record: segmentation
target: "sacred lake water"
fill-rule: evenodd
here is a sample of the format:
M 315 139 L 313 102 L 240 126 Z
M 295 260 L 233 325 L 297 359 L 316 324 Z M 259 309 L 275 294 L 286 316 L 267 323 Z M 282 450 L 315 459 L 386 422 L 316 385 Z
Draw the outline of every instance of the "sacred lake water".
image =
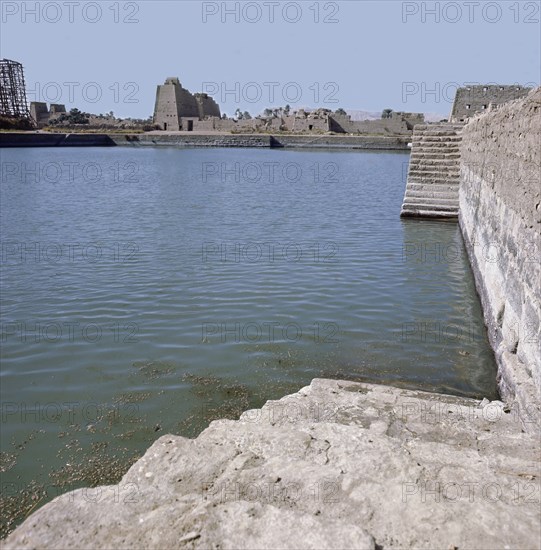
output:
M 497 397 L 495 364 L 483 323 L 482 312 L 457 223 L 399 219 L 410 154 L 399 152 L 357 152 L 310 150 L 136 148 L 93 148 L 11 149 L 2 151 L 1 198 L 1 297 L 2 500 L 10 518 L 71 488 L 115 481 L 128 465 L 164 432 L 195 436 L 214 418 L 238 416 L 240 412 L 296 391 L 316 377 L 351 379 L 489 399 Z

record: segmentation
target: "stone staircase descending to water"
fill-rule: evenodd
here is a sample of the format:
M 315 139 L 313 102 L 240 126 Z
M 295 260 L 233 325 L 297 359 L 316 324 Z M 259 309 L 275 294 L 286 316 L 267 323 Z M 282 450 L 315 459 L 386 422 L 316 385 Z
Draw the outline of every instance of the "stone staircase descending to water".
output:
M 415 126 L 412 141 L 412 148 L 406 190 L 401 212 L 401 217 L 419 217 L 454 218 L 458 217 L 460 165 L 461 124 L 440 123 L 442 124 L 419 125 Z

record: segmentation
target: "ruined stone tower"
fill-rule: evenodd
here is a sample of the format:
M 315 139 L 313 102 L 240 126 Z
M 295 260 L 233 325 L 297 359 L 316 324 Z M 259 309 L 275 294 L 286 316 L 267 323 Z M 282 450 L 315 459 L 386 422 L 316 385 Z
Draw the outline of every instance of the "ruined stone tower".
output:
M 207 117 L 216 117 L 220 118 L 221 114 L 220 109 L 218 105 L 208 94 L 204 93 L 195 93 L 194 96 L 198 104 L 199 110 L 199 115 L 201 120 Z
M 175 131 L 190 131 L 194 129 L 194 123 L 207 117 L 220 117 L 220 108 L 213 99 L 206 94 L 197 94 L 193 95 L 187 90 L 183 88 L 177 77 L 168 77 L 163 85 L 158 85 L 156 95 L 156 100 L 154 114 L 154 124 L 158 125 L 162 130 Z

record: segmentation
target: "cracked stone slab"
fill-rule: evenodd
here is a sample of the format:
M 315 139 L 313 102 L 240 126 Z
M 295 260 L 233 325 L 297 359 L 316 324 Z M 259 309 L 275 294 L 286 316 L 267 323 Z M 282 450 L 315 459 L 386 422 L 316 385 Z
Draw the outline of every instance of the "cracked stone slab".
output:
M 167 434 L 156 441 L 117 485 L 90 490 L 82 489 L 61 496 L 36 511 L 4 541 L 3 548 L 101 548 L 324 549 L 473 548 L 478 549 L 539 548 L 541 529 L 539 520 L 540 478 L 539 438 L 523 431 L 519 420 L 504 404 L 361 383 L 316 379 L 310 386 L 280 400 L 267 402 L 261 409 L 246 411 L 238 421 L 216 420 L 194 440 Z

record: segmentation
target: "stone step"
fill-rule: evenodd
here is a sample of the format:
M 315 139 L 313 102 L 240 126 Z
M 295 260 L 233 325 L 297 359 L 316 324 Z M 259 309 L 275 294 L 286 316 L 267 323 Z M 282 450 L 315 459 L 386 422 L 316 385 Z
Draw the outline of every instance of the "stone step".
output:
M 427 137 L 439 137 L 443 138 L 456 137 L 460 137 L 460 133 L 453 129 L 441 129 L 431 130 L 427 131 L 427 130 L 419 132 L 414 129 L 414 135 L 418 136 Z
M 410 207 L 417 208 L 421 207 L 436 210 L 440 210 L 458 212 L 458 208 L 459 206 L 457 201 L 453 201 L 449 199 L 444 200 L 421 197 L 417 198 L 405 199 L 403 204 L 403 208 L 408 208 Z
M 417 207 L 413 207 L 410 205 L 408 206 L 403 206 L 400 215 L 402 217 L 436 218 L 440 218 L 443 219 L 448 218 L 453 219 L 458 218 L 458 211 L 436 210 L 430 207 L 426 207 L 421 205 Z
M 458 175 L 448 174 L 442 172 L 435 174 L 430 172 L 414 171 L 409 173 L 409 181 L 414 183 L 435 184 L 448 184 L 459 185 L 459 179 Z
M 437 143 L 417 143 L 413 139 L 412 144 L 413 150 L 420 151 L 430 151 L 445 150 L 451 152 L 455 152 L 460 150 L 460 144 L 439 142 Z
M 414 126 L 415 130 L 438 129 L 438 130 L 442 129 L 460 131 L 465 125 L 465 123 L 459 123 L 453 122 L 445 121 L 443 122 L 418 124 Z
M 453 200 L 458 202 L 458 192 L 454 191 L 437 191 L 433 192 L 429 190 L 423 189 L 422 191 L 412 190 L 408 189 L 404 197 L 404 202 L 413 199 L 419 199 L 424 197 L 428 199 L 436 199 L 438 198 L 448 200 Z
M 420 144 L 427 143 L 459 143 L 463 140 L 461 136 L 452 135 L 440 136 L 418 135 L 414 134 L 412 137 L 413 141 Z
M 409 164 L 417 165 L 420 164 L 424 164 L 445 165 L 453 167 L 459 170 L 460 168 L 460 160 L 461 159 L 443 155 L 437 155 L 417 154 L 411 157 Z
M 406 189 L 406 193 L 446 193 L 451 194 L 458 199 L 459 193 L 459 185 L 455 183 L 450 184 L 442 183 L 427 182 L 421 183 L 411 183 L 407 184 Z
M 461 173 L 460 172 L 460 168 L 458 164 L 454 161 L 442 161 L 431 159 L 422 159 L 424 160 L 414 161 L 410 163 L 410 171 L 415 170 L 430 171 L 440 171 L 447 172 L 451 171 L 457 174 Z
M 432 203 L 427 199 L 420 199 L 415 201 L 409 201 L 404 203 L 402 208 L 410 210 L 422 210 L 424 209 L 437 211 L 458 213 L 458 206 L 450 204 L 449 205 L 440 203 Z
M 447 186 L 449 185 L 449 181 L 447 179 L 443 178 L 439 180 L 436 180 L 428 179 L 423 180 L 419 178 L 416 182 L 416 185 L 423 185 L 429 187 L 436 185 L 440 185 Z M 459 192 L 458 189 L 454 190 L 455 189 L 452 189 L 447 192 L 451 193 L 455 193 L 457 197 Z M 453 184 L 451 181 L 451 185 L 455 185 L 457 184 Z
M 411 154 L 427 154 L 432 156 L 439 155 L 453 155 L 452 159 L 457 157 L 455 156 L 460 153 L 460 147 L 448 146 L 427 146 L 429 147 L 421 146 L 417 146 L 413 145 L 413 148 Z
M 420 147 L 414 147 L 411 152 L 410 157 L 414 157 L 420 155 L 430 157 L 436 157 L 460 159 L 460 147 L 448 147 L 444 148 L 442 147 L 438 148 L 430 147 L 426 148 Z
M 458 196 L 459 188 L 459 184 L 447 184 L 425 183 L 417 183 L 409 182 L 406 188 L 406 192 L 418 191 L 421 192 L 426 190 L 428 192 L 433 192 L 452 193 Z
M 459 143 L 462 141 L 462 137 L 458 135 L 441 135 L 437 136 L 425 135 L 421 135 L 413 134 L 412 139 L 420 143 Z
M 446 168 L 447 167 L 455 169 L 458 172 L 460 168 L 459 163 L 456 159 L 434 158 L 416 158 L 410 160 L 410 166 L 419 167 L 427 166 L 436 167 Z
M 449 168 L 453 169 L 458 172 L 460 171 L 460 166 L 456 159 L 425 158 L 417 158 L 410 161 L 409 165 L 415 167 L 432 167 L 433 169 L 437 169 L 441 168 L 444 169 Z
M 421 204 L 437 204 L 444 208 L 458 208 L 458 198 L 437 198 L 424 196 L 416 197 L 408 197 L 404 196 L 404 204 L 412 205 Z
M 444 144 L 457 145 L 461 143 L 462 139 L 460 136 L 433 136 L 417 135 L 413 134 L 412 137 L 412 142 L 422 145 L 423 144 L 429 144 L 440 145 Z
M 439 151 L 415 150 L 410 156 L 410 161 L 417 160 L 425 159 L 432 160 L 443 160 L 455 162 L 458 165 L 460 162 L 460 155 L 459 151 L 453 152 L 449 152 L 441 150 Z
M 448 156 L 444 154 L 440 153 L 432 154 L 425 152 L 416 152 L 415 155 L 410 155 L 410 162 L 417 163 L 421 162 L 436 161 L 445 161 L 449 163 L 459 169 L 460 163 L 460 158 L 456 158 L 455 156 Z
M 451 141 L 458 141 L 462 140 L 462 135 L 454 133 L 442 134 L 429 134 L 423 133 L 421 134 L 413 133 L 412 138 L 417 140 L 424 141 L 440 142 Z
M 314 380 L 311 385 L 284 399 L 267 403 L 262 409 L 244 412 L 239 421 L 216 420 L 195 440 L 173 435 L 163 436 L 134 464 L 116 487 L 101 487 L 100 498 L 90 499 L 83 488 L 56 499 L 33 514 L 3 542 L 3 548 L 185 548 L 322 548 L 335 549 L 416 548 L 536 548 L 541 537 L 538 500 L 539 488 L 538 438 L 522 433 L 520 423 L 497 402 L 480 404 L 478 400 L 345 381 Z
M 460 174 L 457 173 L 450 170 L 420 170 L 414 168 L 408 172 L 408 181 L 418 181 L 425 182 L 433 178 L 447 180 L 451 181 L 453 183 L 459 183 L 460 179 Z
M 514 446 L 519 440 L 524 442 L 522 458 L 529 460 L 540 458 L 538 453 L 540 440 L 522 432 L 522 426 L 517 410 L 509 411 L 502 402 L 475 399 L 413 390 L 399 389 L 388 386 L 320 379 L 314 379 L 309 387 L 304 388 L 292 396 L 288 396 L 278 401 L 268 401 L 260 410 L 246 411 L 240 418 L 240 422 L 253 422 L 255 418 L 265 417 L 272 425 L 280 426 L 305 421 L 329 422 L 351 425 L 370 430 L 373 423 L 383 423 L 387 425 L 386 435 L 403 440 L 420 437 L 425 441 L 434 441 L 454 446 L 459 435 L 463 440 L 460 446 L 478 450 L 479 433 L 484 442 L 488 433 L 499 441 Z M 358 395 L 351 396 L 338 392 L 339 388 Z M 454 437 L 440 437 L 439 430 L 446 434 L 454 433 Z M 332 392 L 334 399 L 328 399 L 329 388 Z M 396 429 L 398 424 L 403 429 Z
M 422 165 L 420 166 L 412 166 L 409 170 L 408 174 L 412 179 L 417 175 L 424 177 L 434 176 L 437 177 L 441 177 L 460 178 L 460 172 L 452 167 L 442 167 L 438 168 L 433 165 Z
M 414 136 L 412 138 L 412 143 L 420 147 L 444 147 L 448 146 L 451 147 L 455 147 L 460 146 L 462 140 L 458 139 L 455 140 L 453 139 L 437 140 L 418 138 Z
M 438 146 L 420 147 L 413 144 L 412 149 L 411 155 L 428 155 L 432 156 L 441 155 L 455 155 L 460 153 L 460 147 Z
M 419 169 L 424 171 L 428 170 L 437 171 L 453 171 L 458 174 L 460 173 L 460 165 L 455 161 L 443 161 L 436 159 L 420 159 L 415 161 L 410 162 L 410 167 L 413 169 Z
M 458 161 L 460 160 L 460 152 L 458 149 L 454 152 L 440 151 L 436 152 L 430 151 L 425 151 L 418 149 L 411 152 L 410 158 L 426 158 L 424 157 L 431 158 L 433 157 L 438 158 L 454 159 Z
M 418 168 L 413 167 L 408 173 L 409 180 L 421 179 L 425 179 L 433 177 L 438 178 L 446 178 L 458 182 L 460 175 L 455 171 L 443 169 L 439 170 L 433 170 Z
M 422 165 L 420 166 L 411 166 L 407 174 L 411 177 L 419 176 L 422 177 L 431 176 L 442 177 L 459 178 L 461 173 L 452 167 L 444 167 L 446 166 L 439 167 L 432 165 Z
M 435 184 L 442 185 L 459 185 L 460 180 L 458 176 L 448 175 L 442 173 L 436 174 L 427 173 L 419 172 L 409 173 L 408 181 L 412 183 L 422 184 L 427 185 Z
M 443 192 L 439 191 L 431 192 L 425 189 L 421 191 L 409 190 L 409 188 L 406 192 L 404 200 L 404 205 L 408 200 L 420 198 L 448 200 L 452 200 L 458 204 L 458 192 Z

